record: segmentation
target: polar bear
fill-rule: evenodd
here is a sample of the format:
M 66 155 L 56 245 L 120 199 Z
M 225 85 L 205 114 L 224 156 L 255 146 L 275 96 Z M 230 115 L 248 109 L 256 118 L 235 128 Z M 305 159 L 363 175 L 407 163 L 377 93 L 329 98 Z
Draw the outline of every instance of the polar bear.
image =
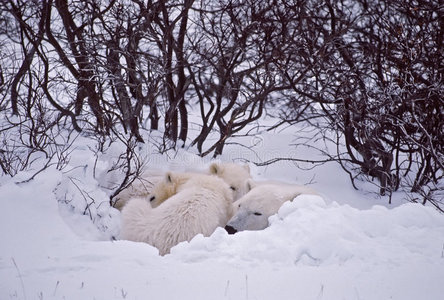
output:
M 187 182 L 194 178 L 198 178 L 196 180 L 191 182 L 199 183 L 199 178 L 205 178 L 210 175 L 188 172 L 167 172 L 164 177 L 164 180 L 162 180 L 153 185 L 149 194 L 144 198 L 149 200 L 149 202 L 153 208 L 156 208 L 166 200 L 177 194 L 183 187 Z M 214 175 L 210 177 L 215 177 Z
M 239 231 L 248 230 L 260 230 L 264 229 L 269 225 L 268 220 L 269 217 L 277 213 L 282 204 L 287 201 L 291 201 L 300 194 L 307 194 L 320 195 L 315 191 L 307 186 L 273 182 L 257 183 L 249 180 L 248 184 L 252 189 L 244 196 L 232 204 L 235 210 L 234 215 L 228 222 L 225 228 L 228 233 L 233 234 Z
M 224 181 L 216 176 L 208 175 L 195 175 L 184 181 L 181 174 L 173 173 L 167 173 L 165 181 L 153 187 L 153 197 L 163 196 L 157 193 L 165 193 L 164 188 L 167 194 L 173 191 L 173 195 L 161 205 L 154 208 L 144 199 L 136 198 L 129 201 L 122 211 L 122 224 L 120 236 L 121 239 L 147 243 L 159 249 L 160 256 L 170 252 L 170 248 L 183 241 L 189 241 L 198 234 L 211 235 L 217 227 L 224 227 L 232 215 L 233 192 Z

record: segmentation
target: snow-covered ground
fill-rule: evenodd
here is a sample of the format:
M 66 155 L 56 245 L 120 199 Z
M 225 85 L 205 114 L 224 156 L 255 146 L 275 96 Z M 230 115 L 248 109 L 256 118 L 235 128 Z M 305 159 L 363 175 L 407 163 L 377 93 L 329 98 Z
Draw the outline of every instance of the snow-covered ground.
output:
M 335 164 L 325 164 L 315 169 L 301 170 L 288 160 L 260 168 L 250 163 L 253 177 L 259 180 L 271 179 L 307 184 L 320 191 L 323 197 L 303 195 L 282 206 L 278 214 L 270 218 L 271 226 L 263 231 L 245 232 L 229 235 L 221 228 L 210 237 L 197 236 L 189 243 L 182 243 L 172 249 L 172 253 L 163 257 L 159 256 L 156 249 L 146 244 L 110 239 L 119 235 L 119 212 L 107 205 L 109 191 L 103 188 L 111 174 L 104 175 L 117 151 L 110 151 L 96 162 L 93 153 L 86 145 L 87 140 L 79 138 L 69 164 L 62 172 L 50 167 L 30 181 L 26 181 L 34 172 L 23 172 L 12 178 L 0 176 L 0 201 L 3 212 L 0 219 L 0 299 L 403 299 L 442 299 L 444 294 L 444 217 L 432 208 L 404 202 L 401 194 L 394 194 L 392 206 L 387 204 L 387 199 L 353 189 L 346 174 Z M 280 133 L 269 133 L 237 140 L 245 146 L 227 145 L 221 161 L 264 161 L 278 156 L 307 157 L 316 153 L 288 147 L 297 132 L 287 130 Z M 209 162 L 184 149 L 171 156 L 154 154 L 148 143 L 139 150 L 147 155 L 149 169 L 172 169 L 205 168 Z

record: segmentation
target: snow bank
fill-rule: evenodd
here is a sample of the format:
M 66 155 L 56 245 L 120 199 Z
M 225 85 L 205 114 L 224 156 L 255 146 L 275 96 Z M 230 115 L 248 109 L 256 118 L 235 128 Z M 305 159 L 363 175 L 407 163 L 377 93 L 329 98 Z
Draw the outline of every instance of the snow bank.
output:
M 284 204 L 276 215 L 270 218 L 271 226 L 262 231 L 250 232 L 245 231 L 229 236 L 221 227 L 210 237 L 197 236 L 190 242 L 182 243 L 173 248 L 170 255 L 160 257 L 157 250 L 149 245 L 111 239 L 118 236 L 120 225 L 120 213 L 109 206 L 109 194 L 122 177 L 121 171 L 108 172 L 122 150 L 114 144 L 103 154 L 96 157 L 88 146 L 89 141 L 78 138 L 68 166 L 61 172 L 50 167 L 30 181 L 26 181 L 34 174 L 23 172 L 12 178 L 0 176 L 0 299 L 247 299 L 401 299 L 441 299 L 444 292 L 444 216 L 429 207 L 413 204 L 401 204 L 394 194 L 394 208 L 374 204 L 386 204 L 388 200 L 354 190 L 338 165 L 326 164 L 314 169 L 300 170 L 287 161 L 259 168 L 250 164 L 254 179 L 282 180 L 303 184 L 309 182 L 326 197 L 302 195 Z M 241 147 L 227 144 L 221 161 L 263 161 L 275 157 L 309 157 L 312 153 L 292 150 L 287 145 L 294 133 L 286 134 L 263 134 L 259 137 L 244 137 L 243 145 L 258 145 L 254 147 Z M 183 148 L 174 153 L 158 154 L 151 143 L 140 149 L 140 155 L 148 158 L 148 168 L 185 170 L 192 168 L 203 169 L 209 162 Z
M 444 262 L 444 217 L 430 207 L 423 207 L 418 204 L 406 204 L 391 210 L 379 205 L 367 210 L 360 210 L 334 202 L 328 206 L 320 196 L 302 195 L 291 202 L 286 202 L 275 216 L 270 217 L 271 226 L 262 231 L 247 231 L 236 233 L 233 237 L 221 229 L 208 238 L 198 236 L 189 243 L 183 243 L 172 249 L 172 255 L 184 261 L 201 261 L 215 256 L 230 261 L 247 261 L 258 264 L 265 261 L 275 264 L 321 266 L 330 265 L 357 264 L 363 263 L 371 257 L 372 264 L 384 266 L 388 264 L 399 265 L 405 262 L 419 260 L 425 263 Z
M 284 204 L 277 215 L 270 217 L 271 226 L 264 231 L 242 232 L 230 236 L 221 228 L 208 238 L 198 236 L 188 243 L 182 243 L 172 249 L 172 254 L 160 258 L 156 249 L 146 244 L 123 241 L 97 241 L 74 234 L 70 227 L 75 225 L 80 231 L 89 229 L 91 222 L 89 217 L 78 217 L 75 224 L 68 224 L 61 216 L 53 190 L 63 177 L 59 172 L 49 169 L 32 181 L 18 185 L 12 180 L 2 180 L 0 188 L 2 215 L 0 219 L 0 299 L 404 299 L 441 299 L 444 289 L 442 282 L 444 274 L 444 217 L 432 209 L 414 204 L 407 204 L 391 209 L 379 206 L 364 210 L 336 203 L 327 203 L 319 197 L 304 195 Z

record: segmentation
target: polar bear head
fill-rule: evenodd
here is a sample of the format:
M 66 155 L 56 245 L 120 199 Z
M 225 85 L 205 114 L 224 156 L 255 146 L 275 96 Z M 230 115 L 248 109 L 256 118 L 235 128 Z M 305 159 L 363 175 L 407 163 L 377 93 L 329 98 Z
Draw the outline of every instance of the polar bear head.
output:
M 197 174 L 189 173 L 179 173 L 167 172 L 164 177 L 164 179 L 156 183 L 152 188 L 151 192 L 148 196 L 148 198 L 152 207 L 157 207 L 167 199 L 176 194 L 180 188 L 182 186 L 194 176 Z
M 233 163 L 214 163 L 210 165 L 210 174 L 216 175 L 225 181 L 230 187 L 234 192 L 234 200 L 238 200 L 240 198 L 248 192 L 248 180 L 251 178 L 249 166 L 246 164 L 240 165 Z
M 277 212 L 282 203 L 273 198 L 273 195 L 266 190 L 259 188 L 255 188 L 233 204 L 235 212 L 235 214 L 227 224 L 226 229 L 229 233 L 234 233 L 238 231 L 249 230 L 260 230 L 265 229 L 268 225 L 268 218 Z
M 268 220 L 270 216 L 276 214 L 284 202 L 291 201 L 299 195 L 302 194 L 313 194 L 317 195 L 317 192 L 305 186 L 275 183 L 268 183 L 258 184 L 249 180 L 247 185 L 252 187 L 251 191 L 235 202 L 233 204 L 235 212 L 234 216 L 230 219 L 225 228 L 229 233 L 234 233 L 238 231 L 249 230 L 261 230 L 266 228 L 269 224 Z

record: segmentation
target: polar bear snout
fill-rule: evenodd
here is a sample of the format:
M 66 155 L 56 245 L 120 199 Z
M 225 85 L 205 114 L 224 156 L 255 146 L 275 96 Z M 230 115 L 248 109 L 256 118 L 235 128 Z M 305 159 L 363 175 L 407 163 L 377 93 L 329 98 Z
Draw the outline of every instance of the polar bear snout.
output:
M 237 231 L 235 228 L 229 225 L 227 225 L 226 224 L 225 229 L 228 233 L 229 234 L 235 234 Z

